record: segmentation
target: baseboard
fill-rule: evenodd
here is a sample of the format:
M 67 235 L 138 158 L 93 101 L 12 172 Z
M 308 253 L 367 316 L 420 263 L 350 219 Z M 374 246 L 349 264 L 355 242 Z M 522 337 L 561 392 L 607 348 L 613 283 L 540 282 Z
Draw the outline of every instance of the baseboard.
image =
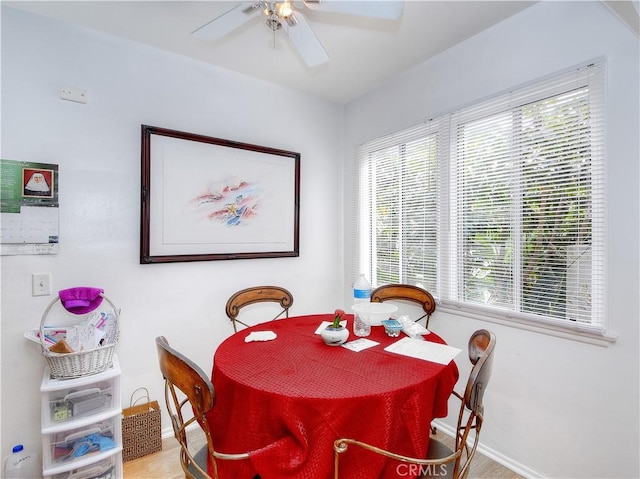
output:
M 480 440 L 477 449 L 478 452 L 496 462 L 518 474 L 523 477 L 530 479 L 544 479 L 544 475 L 520 463 L 492 448 L 485 446 Z M 439 420 L 434 420 L 432 424 L 437 428 L 438 432 L 441 432 L 451 437 L 454 437 L 455 429 Z

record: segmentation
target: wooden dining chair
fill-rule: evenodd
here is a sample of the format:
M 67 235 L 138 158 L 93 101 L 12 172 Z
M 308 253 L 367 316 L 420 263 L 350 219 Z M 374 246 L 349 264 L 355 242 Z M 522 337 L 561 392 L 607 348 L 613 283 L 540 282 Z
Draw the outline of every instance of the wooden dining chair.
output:
M 405 284 L 387 284 L 374 289 L 371 294 L 371 302 L 381 302 L 395 300 L 400 300 L 409 301 L 420 304 L 424 312 L 424 314 L 415 320 L 416 322 L 426 317 L 426 327 L 428 330 L 430 317 L 436 308 L 436 304 L 432 295 L 424 289 L 417 286 Z
M 483 404 L 484 393 L 491 375 L 494 351 L 496 340 L 494 333 L 483 329 L 473 332 L 468 344 L 468 353 L 472 368 L 463 395 L 454 391 L 454 395 L 461 401 L 458 416 L 454 449 L 450 448 L 441 442 L 431 437 L 426 458 L 420 458 L 405 456 L 354 439 L 344 438 L 334 441 L 334 478 L 339 479 L 339 458 L 352 446 L 356 446 L 408 464 L 414 464 L 415 470 L 420 479 L 424 479 L 434 477 L 460 479 L 466 478 L 477 447 L 483 420 L 484 409 Z M 475 431 L 474 436 L 470 438 L 471 431 Z
M 216 394 L 212 383 L 201 369 L 189 359 L 171 347 L 164 336 L 160 336 L 155 339 L 158 355 L 160 369 L 165 381 L 165 402 L 172 424 L 175 438 L 180 443 L 180 463 L 187 479 L 207 479 L 211 478 L 207 471 L 207 458 L 210 457 L 213 467 L 213 479 L 219 479 L 217 460 L 245 460 L 249 458 L 248 453 L 225 454 L 215 450 L 206 416 L 213 408 L 216 400 Z M 196 452 L 188 440 L 187 430 L 196 421 L 204 433 L 207 443 Z
M 228 300 L 226 304 L 226 313 L 233 325 L 235 333 L 237 330 L 237 322 L 248 328 L 248 324 L 238 319 L 240 309 L 251 304 L 263 302 L 268 302 L 279 303 L 283 309 L 272 319 L 277 319 L 283 315 L 288 318 L 289 309 L 293 303 L 293 296 L 289 291 L 281 287 L 275 286 L 256 286 L 239 291 L 233 294 Z

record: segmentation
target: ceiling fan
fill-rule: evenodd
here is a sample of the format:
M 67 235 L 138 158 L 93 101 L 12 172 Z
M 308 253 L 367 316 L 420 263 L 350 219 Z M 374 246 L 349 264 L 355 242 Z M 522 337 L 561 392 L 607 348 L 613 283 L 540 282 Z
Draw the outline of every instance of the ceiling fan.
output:
M 281 29 L 285 32 L 309 68 L 328 62 L 329 56 L 316 36 L 301 10 L 305 8 L 311 10 L 386 19 L 396 19 L 401 16 L 403 9 L 403 1 L 397 0 L 372 0 L 362 1 L 340 0 L 307 0 L 293 1 L 285 0 L 269 1 L 258 0 L 242 3 L 195 30 L 192 34 L 198 38 L 211 41 L 219 40 L 241 26 L 256 18 L 265 18 L 267 27 L 271 29 L 274 33 Z

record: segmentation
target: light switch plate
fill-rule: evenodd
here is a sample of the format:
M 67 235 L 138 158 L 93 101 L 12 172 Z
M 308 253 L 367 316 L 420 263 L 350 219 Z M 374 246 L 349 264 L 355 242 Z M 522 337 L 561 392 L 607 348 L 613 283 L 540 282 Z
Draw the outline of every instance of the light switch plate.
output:
M 40 296 L 51 295 L 52 291 L 51 288 L 51 284 L 52 280 L 51 273 L 33 273 L 32 276 L 32 296 Z

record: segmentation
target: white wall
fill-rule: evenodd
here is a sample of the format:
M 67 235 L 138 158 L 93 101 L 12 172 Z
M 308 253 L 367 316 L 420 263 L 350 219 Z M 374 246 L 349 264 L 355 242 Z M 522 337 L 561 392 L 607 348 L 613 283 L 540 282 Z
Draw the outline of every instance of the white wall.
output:
M 400 79 L 348 105 L 345 115 L 347 157 L 359 143 L 409 126 L 512 87 L 604 55 L 608 60 L 607 164 L 608 168 L 608 322 L 620 339 L 608 347 L 596 346 L 457 315 L 438 306 L 430 325 L 452 344 L 465 349 L 468 338 L 474 330 L 485 326 L 498 334 L 494 373 L 485 398 L 485 423 L 481 439 L 487 452 L 529 476 L 567 478 L 639 477 L 639 313 L 638 309 L 639 131 L 639 39 L 599 2 L 542 2 L 474 37 L 414 69 Z M 463 378 L 468 372 L 464 356 L 458 357 Z M 349 241 L 345 241 L 347 250 L 345 265 L 350 265 Z M 345 219 L 352 215 L 348 202 L 345 206 Z M 347 176 L 351 175 L 351 166 L 346 164 Z M 345 221 L 347 238 L 350 229 Z M 345 198 L 350 194 L 347 184 Z
M 37 345 L 24 340 L 23 331 L 39 326 L 42 313 L 52 297 L 31 297 L 31 272 L 52 272 L 54 290 L 83 285 L 103 287 L 107 295 L 122 309 L 121 340 L 117 350 L 122 368 L 122 400 L 127 402 L 132 391 L 141 384 L 150 388 L 152 397 L 163 401 L 162 381 L 158 369 L 154 338 L 161 333 L 209 372 L 215 347 L 233 331 L 224 312 L 225 300 L 237 289 L 258 284 L 280 284 L 294 293 L 293 314 L 329 311 L 342 306 L 341 257 L 341 227 L 342 207 L 336 178 L 341 178 L 340 156 L 342 107 L 274 85 L 137 44 L 2 7 L 2 158 L 59 164 L 60 177 L 60 254 L 53 256 L 2 256 L 1 376 L 2 380 L 1 452 L 4 457 L 12 445 L 20 442 L 39 448 L 39 383 L 45 362 Z M 140 184 L 140 124 L 145 124 L 301 152 L 300 258 L 292 258 L 139 265 Z M 66 85 L 86 89 L 89 100 L 87 105 L 59 100 L 59 90 Z M 167 417 L 163 418 L 164 429 L 171 428 Z
M 544 2 L 418 67 L 398 81 L 349 105 L 343 118 L 342 108 L 283 88 L 132 43 L 9 9 L 2 8 L 2 158 L 60 164 L 60 255 L 2 257 L 1 353 L 1 452 L 18 442 L 39 445 L 39 380 L 44 362 L 37 347 L 21 338 L 24 329 L 37 327 L 49 297 L 31 297 L 30 273 L 51 271 L 54 291 L 76 285 L 100 285 L 122 309 L 122 338 L 118 350 L 123 369 L 123 402 L 138 385 L 148 385 L 155 399 L 163 399 L 152 338 L 163 333 L 208 371 L 215 346 L 232 331 L 222 311 L 228 294 L 248 284 L 277 283 L 291 289 L 295 296 L 294 314 L 333 310 L 337 297 L 348 303 L 350 272 L 340 266 L 350 264 L 350 224 L 345 221 L 336 179 L 343 178 L 340 157 L 350 158 L 357 144 L 541 76 L 602 55 L 608 56 L 609 265 L 608 320 L 620 340 L 605 348 L 457 316 L 439 306 L 432 324 L 449 342 L 464 348 L 471 331 L 486 326 L 499 335 L 494 374 L 486 399 L 486 421 L 482 436 L 485 450 L 534 477 L 640 477 L 638 462 L 638 336 L 638 128 L 638 39 L 599 3 Z M 302 152 L 301 251 L 300 258 L 139 265 L 140 124 L 149 124 Z M 88 90 L 88 105 L 59 101 L 58 90 L 67 85 Z M 345 261 L 339 231 L 344 227 Z M 349 202 L 344 203 L 344 216 L 350 216 Z M 459 361 L 462 377 L 469 370 Z M 346 178 L 352 173 L 346 162 Z

